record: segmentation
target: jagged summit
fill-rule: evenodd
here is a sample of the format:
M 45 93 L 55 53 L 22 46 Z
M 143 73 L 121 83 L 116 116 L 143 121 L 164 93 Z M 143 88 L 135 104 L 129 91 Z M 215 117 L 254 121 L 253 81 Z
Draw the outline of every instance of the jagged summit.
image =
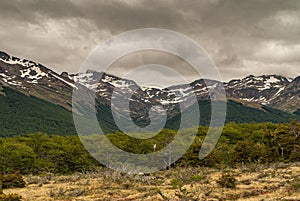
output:
M 132 100 L 137 108 L 147 105 L 160 104 L 167 107 L 172 107 L 178 103 L 187 101 L 192 92 L 201 100 L 209 98 L 209 90 L 213 87 L 219 88 L 223 85 L 226 91 L 226 96 L 231 99 L 236 99 L 264 105 L 268 105 L 277 108 L 290 112 L 296 111 L 300 107 L 299 103 L 300 79 L 300 75 L 291 81 L 286 77 L 279 75 L 261 75 L 257 76 L 251 75 L 241 79 L 235 79 L 228 82 L 221 83 L 217 81 L 200 79 L 188 84 L 177 85 L 162 89 L 151 87 L 144 87 L 138 86 L 136 82 L 132 80 L 124 79 L 106 73 L 89 70 L 84 73 L 70 74 L 66 72 L 59 74 L 41 64 L 32 61 L 11 56 L 4 52 L 0 51 L 0 85 L 10 87 L 27 94 L 32 95 L 63 106 L 70 109 L 72 92 L 76 82 L 96 92 L 98 98 L 102 101 L 108 104 L 115 88 L 120 89 L 116 92 L 121 93 L 127 90 L 136 90 L 133 94 Z M 209 86 L 205 85 L 209 82 Z

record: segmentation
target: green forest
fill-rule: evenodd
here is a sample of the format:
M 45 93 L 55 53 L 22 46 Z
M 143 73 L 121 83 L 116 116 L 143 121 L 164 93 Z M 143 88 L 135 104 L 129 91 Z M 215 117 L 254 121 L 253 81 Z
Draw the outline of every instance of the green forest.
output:
M 73 119 L 72 112 L 58 105 L 46 101 L 33 96 L 28 96 L 17 91 L 7 87 L 3 87 L 3 93 L 6 95 L 0 95 L 0 107 L 1 111 L 0 120 L 0 137 L 27 136 L 31 133 L 42 132 L 50 135 L 55 134 L 62 136 L 72 135 L 76 135 L 76 131 Z M 291 114 L 272 108 L 265 106 L 259 109 L 247 106 L 237 102 L 230 100 L 227 103 L 226 123 L 234 122 L 239 123 L 250 123 L 254 122 L 259 123 L 267 122 L 280 123 L 288 122 L 289 119 L 295 119 L 299 121 L 300 119 L 299 113 Z M 98 103 L 97 106 L 97 113 L 99 122 L 104 133 L 114 133 L 119 130 L 115 122 L 109 105 Z M 211 118 L 211 102 L 207 100 L 198 100 L 200 101 L 187 109 L 184 113 L 190 114 L 195 108 L 199 108 L 201 120 L 198 125 L 206 126 L 210 124 Z M 175 115 L 166 122 L 165 128 L 173 130 L 177 129 L 181 122 L 181 115 Z M 185 126 L 188 127 L 196 126 L 191 124 Z M 193 115 L 186 115 L 187 117 L 193 118 Z M 185 120 L 189 123 L 189 119 Z
M 208 126 L 200 126 L 196 137 L 192 145 L 184 155 L 173 166 L 186 166 L 229 167 L 233 167 L 253 163 L 262 164 L 276 162 L 289 162 L 300 161 L 300 124 L 295 121 L 291 120 L 290 123 L 279 124 L 267 123 L 248 123 L 242 124 L 230 123 L 226 124 L 217 145 L 209 155 L 201 161 L 198 157 L 200 148 L 208 130 Z M 91 171 L 102 167 L 86 150 L 77 136 L 66 136 L 48 135 L 44 133 L 35 133 L 24 137 L 0 138 L 0 170 L 3 174 L 18 172 L 22 174 L 40 174 L 49 172 L 59 174 L 70 174 L 74 172 L 80 172 Z M 156 136 L 152 138 L 144 140 L 139 140 L 128 136 L 119 132 L 105 135 L 114 144 L 123 150 L 134 153 L 148 153 L 153 152 L 153 144 L 157 144 L 157 149 L 161 149 L 173 139 L 177 132 L 173 130 L 164 129 Z M 188 128 L 182 132 L 191 132 Z M 86 136 L 91 138 L 94 136 Z

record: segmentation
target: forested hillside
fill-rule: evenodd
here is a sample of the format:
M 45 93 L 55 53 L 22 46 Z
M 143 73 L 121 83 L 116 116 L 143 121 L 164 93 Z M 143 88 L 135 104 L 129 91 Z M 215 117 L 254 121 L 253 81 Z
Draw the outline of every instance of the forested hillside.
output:
M 34 132 L 46 132 L 50 134 L 67 135 L 76 134 L 75 128 L 73 122 L 72 113 L 66 109 L 60 106 L 54 104 L 32 96 L 27 96 L 22 93 L 7 87 L 3 87 L 2 92 L 4 94 L 0 94 L 0 113 L 1 111 L 0 120 L 0 137 L 23 135 L 24 136 Z
M 0 118 L 0 137 L 25 136 L 31 133 L 42 132 L 52 135 L 75 135 L 76 132 L 71 111 L 68 110 L 58 105 L 46 101 L 33 96 L 29 96 L 8 87 L 3 87 L 0 96 L 0 109 L 1 113 Z M 234 101 L 228 101 L 226 123 L 232 122 L 239 123 L 250 123 L 254 122 L 259 123 L 265 122 L 280 123 L 288 122 L 289 118 L 300 120 L 299 115 L 294 115 L 272 108 L 265 106 L 258 108 L 250 107 Z M 110 106 L 98 103 L 97 107 L 98 113 L 98 119 L 104 133 L 112 133 L 119 130 L 117 126 L 115 125 L 113 115 L 112 117 Z M 211 117 L 211 106 L 210 102 L 206 100 L 198 101 L 198 105 L 192 106 L 185 111 L 190 112 L 195 107 L 199 106 L 201 117 L 200 125 L 209 125 Z M 180 114 L 167 121 L 166 128 L 169 129 L 177 129 L 180 124 Z M 186 125 L 192 127 L 196 125 Z

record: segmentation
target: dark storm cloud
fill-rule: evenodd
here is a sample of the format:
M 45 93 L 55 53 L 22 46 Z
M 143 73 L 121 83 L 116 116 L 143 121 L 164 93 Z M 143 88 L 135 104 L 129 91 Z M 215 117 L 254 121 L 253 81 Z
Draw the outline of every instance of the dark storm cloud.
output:
M 184 1 L 176 0 L 156 1 L 152 0 L 102 1 L 85 0 L 85 1 L 76 0 L 56 1 L 12 0 L 0 2 L 0 35 L 1 39 L 0 48 L 14 55 L 36 60 L 59 71 L 65 71 L 76 72 L 86 57 L 98 44 L 116 34 L 134 29 L 149 27 L 169 29 L 185 34 L 200 44 L 208 53 L 216 63 L 224 79 L 243 77 L 249 74 L 257 74 L 274 73 L 294 77 L 299 74 L 300 55 L 300 0 L 252 0 L 248 1 L 230 0 Z M 127 67 L 123 66 L 120 70 L 127 71 Z M 189 70 L 191 79 L 193 72 Z

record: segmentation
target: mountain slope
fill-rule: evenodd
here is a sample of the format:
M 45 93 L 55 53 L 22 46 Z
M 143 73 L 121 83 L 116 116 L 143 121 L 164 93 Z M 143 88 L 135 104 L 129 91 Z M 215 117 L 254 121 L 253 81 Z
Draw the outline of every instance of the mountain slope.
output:
M 110 103 L 110 98 L 114 90 L 121 94 L 125 91 L 131 91 L 138 89 L 134 94 L 133 101 L 138 109 L 140 104 L 148 107 L 155 104 L 166 105 L 169 107 L 175 106 L 177 103 L 186 101 L 191 93 L 195 93 L 198 99 L 208 99 L 211 87 L 219 87 L 223 84 L 228 98 L 242 100 L 253 103 L 265 105 L 286 111 L 292 113 L 300 109 L 299 104 L 299 77 L 292 81 L 280 75 L 269 75 L 255 76 L 251 75 L 242 79 L 232 80 L 225 83 L 221 83 L 211 80 L 196 80 L 190 84 L 173 86 L 164 89 L 150 88 L 144 88 L 139 86 L 133 81 L 120 78 L 100 72 L 90 71 L 74 75 L 69 75 L 65 72 L 60 75 L 40 64 L 24 59 L 11 56 L 4 52 L 0 52 L 0 83 L 27 94 L 35 96 L 53 103 L 58 104 L 70 110 L 71 108 L 71 102 L 72 90 L 75 86 L 74 81 L 79 83 L 96 92 L 98 98 L 104 103 Z M 210 82 L 209 86 L 205 85 Z
M 89 71 L 82 73 L 71 75 L 65 72 L 60 75 L 41 64 L 12 56 L 0 51 L 0 91 L 1 117 L 0 136 L 15 134 L 21 135 L 39 131 L 61 134 L 75 134 L 75 129 L 73 123 L 71 110 L 72 96 L 73 89 L 83 88 L 88 89 L 89 93 L 95 93 L 97 114 L 100 123 L 105 133 L 118 131 L 111 111 L 113 106 L 118 118 L 127 121 L 132 121 L 137 125 L 144 127 L 151 123 L 148 115 L 151 108 L 157 112 L 159 121 L 165 110 L 168 118 L 166 128 L 177 129 L 181 118 L 180 107 L 184 111 L 182 115 L 193 112 L 195 107 L 199 105 L 201 116 L 200 125 L 208 125 L 210 121 L 210 108 L 209 91 L 213 88 L 219 90 L 223 84 L 228 98 L 228 109 L 226 122 L 236 122 L 240 123 L 251 122 L 285 122 L 292 118 L 296 119 L 299 117 L 291 113 L 300 114 L 300 77 L 291 81 L 280 75 L 249 76 L 243 79 L 222 83 L 212 80 L 199 79 L 189 84 L 172 86 L 163 89 L 147 87 L 142 87 L 132 80 L 124 79 L 101 72 Z M 124 108 L 120 105 L 111 104 L 114 97 L 118 98 L 118 102 L 126 101 L 127 93 L 131 94 L 129 106 L 130 119 L 123 115 Z M 82 103 L 77 112 L 81 115 L 81 109 L 88 107 L 93 111 L 95 106 L 89 106 Z M 195 93 L 199 103 L 195 104 L 189 99 Z
M 227 112 L 226 119 L 225 123 L 231 122 L 240 123 L 249 123 L 253 122 L 260 123 L 265 122 L 282 123 L 287 122 L 291 119 L 295 119 L 300 121 L 300 116 L 290 114 L 277 109 L 271 108 L 263 105 L 261 109 L 247 106 L 241 103 L 235 101 L 229 100 L 227 103 Z M 192 113 L 194 110 L 194 108 L 199 106 L 201 119 L 199 125 L 209 125 L 211 118 L 211 105 L 210 101 L 206 100 L 201 100 L 197 104 L 193 105 L 184 112 L 188 113 Z M 172 129 L 181 123 L 180 122 L 181 116 L 179 115 L 174 117 L 168 122 L 167 127 Z M 187 125 L 191 127 L 195 125 Z
M 0 118 L 1 125 L 0 126 L 0 136 L 27 135 L 30 133 L 39 132 L 43 132 L 51 134 L 65 135 L 69 135 L 76 134 L 75 128 L 73 122 L 72 113 L 66 109 L 62 107 L 38 98 L 31 96 L 27 96 L 13 89 L 6 87 L 0 85 L 1 90 L 0 101 L 0 109 L 1 113 Z
M 71 135 L 76 134 L 71 111 L 68 110 L 62 107 L 32 96 L 27 96 L 10 88 L 2 87 L 1 93 L 6 95 L 0 95 L 0 106 L 1 113 L 0 120 L 1 124 L 0 129 L 0 136 L 3 137 L 7 136 L 24 135 L 36 132 L 45 132 L 50 134 L 67 135 Z M 233 101 L 229 101 L 226 122 L 236 122 L 240 123 L 253 122 L 276 122 L 274 123 L 287 122 L 291 118 L 297 119 L 297 117 L 285 112 L 267 107 L 264 106 L 263 110 L 245 106 L 243 104 Z M 114 124 L 114 119 L 111 113 L 111 109 L 108 105 L 98 104 L 97 107 L 99 123 L 105 134 L 119 131 L 118 127 Z M 201 115 L 200 125 L 208 125 L 210 121 L 210 101 L 202 100 L 198 102 Z M 177 129 L 180 124 L 180 114 L 167 120 L 166 128 Z M 188 112 L 193 111 L 196 105 L 193 105 L 185 111 Z M 185 125 L 188 126 L 196 126 L 194 125 Z
M 74 86 L 73 81 L 66 77 L 61 76 L 48 68 L 42 65 L 32 61 L 11 56 L 3 52 L 0 52 L 0 84 L 12 88 L 25 94 L 35 96 L 45 100 L 53 103 L 58 104 L 70 110 L 71 108 L 71 102 L 72 90 Z
M 296 78 L 284 88 L 286 89 L 282 91 L 278 97 L 271 102 L 270 106 L 286 111 L 292 113 L 297 113 L 297 111 L 300 111 L 300 76 L 299 76 Z

